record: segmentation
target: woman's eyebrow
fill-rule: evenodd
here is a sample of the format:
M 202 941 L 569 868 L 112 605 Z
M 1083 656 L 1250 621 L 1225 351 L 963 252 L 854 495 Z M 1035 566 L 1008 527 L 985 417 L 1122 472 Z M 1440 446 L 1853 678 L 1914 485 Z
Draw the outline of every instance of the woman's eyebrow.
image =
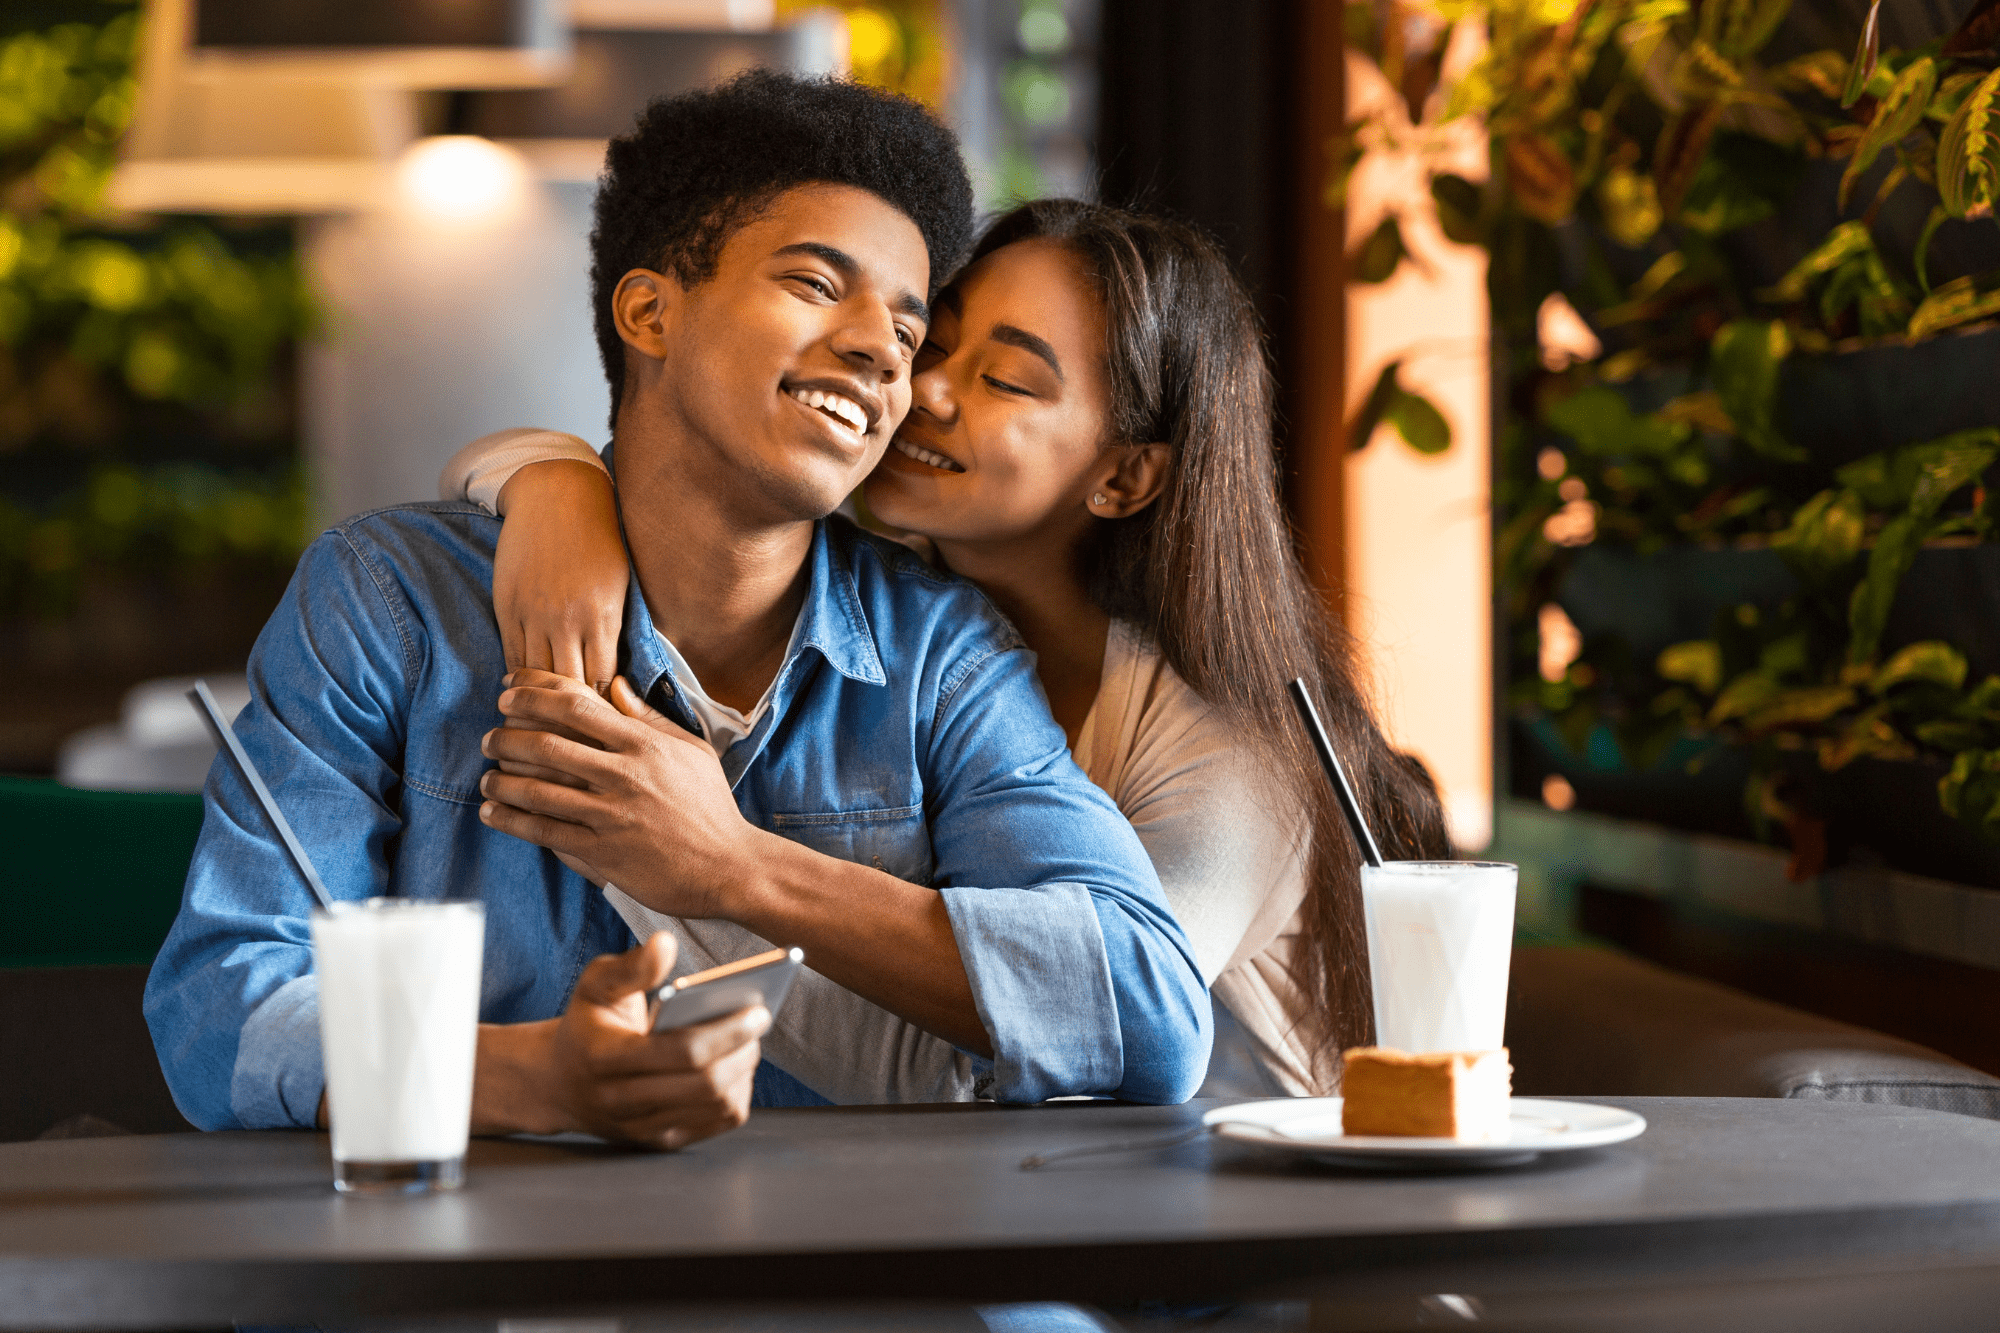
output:
M 816 242 L 799 242 L 780 247 L 772 252 L 774 256 L 790 254 L 807 254 L 819 258 L 833 268 L 845 278 L 851 280 L 861 275 L 862 265 L 846 252 L 832 246 Z M 923 300 L 906 289 L 891 302 L 894 308 L 927 324 L 931 321 L 930 310 Z
M 998 324 L 993 327 L 989 334 L 991 340 L 1029 352 L 1044 361 L 1056 375 L 1059 382 L 1066 383 L 1066 378 L 1058 358 L 1050 343 L 1038 336 L 1011 324 Z

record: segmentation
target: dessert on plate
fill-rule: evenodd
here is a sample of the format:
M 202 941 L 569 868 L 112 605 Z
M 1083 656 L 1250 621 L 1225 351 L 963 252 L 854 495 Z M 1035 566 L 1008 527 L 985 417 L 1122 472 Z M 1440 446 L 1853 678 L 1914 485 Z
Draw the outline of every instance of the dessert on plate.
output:
M 1412 1054 L 1382 1047 L 1358 1047 L 1343 1054 L 1342 1131 L 1349 1136 L 1428 1137 L 1478 1144 L 1506 1143 L 1509 1139 L 1509 1102 L 1511 1094 L 1511 1066 L 1506 1048 L 1485 1051 Z

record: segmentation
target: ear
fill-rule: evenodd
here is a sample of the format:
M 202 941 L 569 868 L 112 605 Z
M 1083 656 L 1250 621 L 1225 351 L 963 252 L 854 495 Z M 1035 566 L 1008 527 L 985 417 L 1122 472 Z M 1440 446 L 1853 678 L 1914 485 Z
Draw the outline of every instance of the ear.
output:
M 1165 485 L 1169 473 L 1171 452 L 1168 445 L 1161 443 L 1115 446 L 1107 451 L 1108 470 L 1091 490 L 1086 506 L 1090 513 L 1101 518 L 1122 518 L 1141 511 L 1156 500 Z M 1105 496 L 1103 504 L 1095 502 L 1098 495 Z
M 666 326 L 683 296 L 682 287 L 672 278 L 655 271 L 641 268 L 628 271 L 620 280 L 611 297 L 611 310 L 617 332 L 627 347 L 642 356 L 655 360 L 664 360 L 669 353 Z

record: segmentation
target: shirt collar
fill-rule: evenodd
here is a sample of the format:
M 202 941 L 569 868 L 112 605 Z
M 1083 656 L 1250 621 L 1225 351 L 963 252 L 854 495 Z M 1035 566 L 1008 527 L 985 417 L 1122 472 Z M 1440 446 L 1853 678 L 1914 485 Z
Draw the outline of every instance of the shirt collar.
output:
M 806 561 L 809 575 L 800 624 L 778 676 L 778 689 L 772 700 L 772 714 L 781 712 L 787 700 L 793 664 L 806 649 L 816 650 L 838 673 L 863 684 L 886 685 L 887 679 L 873 631 L 864 613 L 852 561 L 858 533 L 844 518 L 817 520 Z M 649 698 L 665 677 L 670 695 L 677 695 L 668 655 L 651 619 L 634 568 L 629 581 L 622 642 L 625 672 L 642 698 Z M 602 457 L 616 480 L 611 447 L 606 447 Z

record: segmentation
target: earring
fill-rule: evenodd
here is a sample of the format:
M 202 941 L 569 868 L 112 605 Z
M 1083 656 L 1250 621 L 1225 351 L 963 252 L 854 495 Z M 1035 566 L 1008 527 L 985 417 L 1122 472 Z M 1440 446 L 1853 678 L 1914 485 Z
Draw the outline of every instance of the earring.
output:
M 1091 502 L 1093 506 L 1101 506 L 1107 503 L 1107 497 L 1103 492 L 1099 491 L 1093 495 Z

